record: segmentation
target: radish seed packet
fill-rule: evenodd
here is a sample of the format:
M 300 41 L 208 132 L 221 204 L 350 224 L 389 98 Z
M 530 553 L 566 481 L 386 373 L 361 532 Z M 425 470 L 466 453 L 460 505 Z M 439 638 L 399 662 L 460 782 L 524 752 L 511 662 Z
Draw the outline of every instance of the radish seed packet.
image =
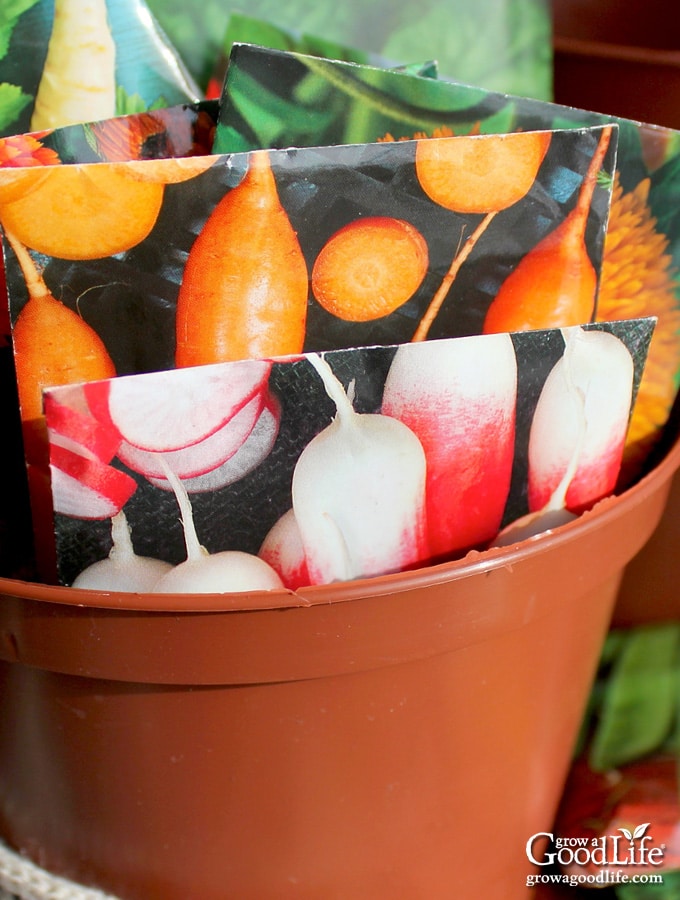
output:
M 503 333 L 221 363 L 50 388 L 44 392 L 59 578 L 65 584 L 116 591 L 209 593 L 282 588 L 297 592 L 307 586 L 385 574 L 462 556 L 469 550 L 519 542 L 570 521 L 616 490 L 632 403 L 641 377 L 654 322 L 653 318 L 511 334 Z M 233 577 L 222 571 L 219 581 L 203 574 L 207 556 L 211 564 L 233 566 Z

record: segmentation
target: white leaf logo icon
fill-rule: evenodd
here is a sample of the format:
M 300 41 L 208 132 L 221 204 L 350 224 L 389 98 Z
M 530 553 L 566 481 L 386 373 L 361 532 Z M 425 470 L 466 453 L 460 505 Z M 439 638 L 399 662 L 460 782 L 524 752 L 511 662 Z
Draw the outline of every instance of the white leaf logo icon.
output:
M 643 837 L 650 823 L 644 823 L 636 826 L 633 832 L 624 827 L 618 829 L 631 843 L 635 840 Z

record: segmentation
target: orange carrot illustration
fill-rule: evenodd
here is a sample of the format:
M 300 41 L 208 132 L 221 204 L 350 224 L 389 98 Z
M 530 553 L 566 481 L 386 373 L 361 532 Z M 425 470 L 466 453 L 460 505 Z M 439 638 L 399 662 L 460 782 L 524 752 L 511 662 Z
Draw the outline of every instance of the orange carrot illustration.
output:
M 461 267 L 497 213 L 519 201 L 527 194 L 534 182 L 551 140 L 550 132 L 520 132 L 501 135 L 469 135 L 450 138 L 419 139 L 416 149 L 416 172 L 422 188 L 432 200 L 447 209 L 466 214 L 485 214 L 483 218 L 453 260 L 414 335 L 413 340 L 420 341 L 425 339 Z
M 239 359 L 298 353 L 303 348 L 307 311 L 308 275 L 305 260 L 296 234 L 280 201 L 268 151 L 256 151 L 251 154 L 248 171 L 239 185 L 227 193 L 214 209 L 191 248 L 178 297 L 176 325 L 176 365 L 185 366 Z
M 547 328 L 584 324 L 593 317 L 597 288 L 597 275 L 585 243 L 585 231 L 592 199 L 600 169 L 611 139 L 612 126 L 603 129 L 599 142 L 581 186 L 575 207 L 560 224 L 523 257 L 501 286 L 487 312 L 484 327 L 485 333 Z
M 67 307 L 52 295 L 27 251 L 10 233 L 7 237 L 18 259 L 25 277 L 29 295 L 29 299 L 18 316 L 13 331 L 16 371 L 27 458 L 32 462 L 44 462 L 46 458 L 45 428 L 42 406 L 42 391 L 45 387 L 112 377 L 116 374 L 114 365 L 100 337 L 77 313 Z

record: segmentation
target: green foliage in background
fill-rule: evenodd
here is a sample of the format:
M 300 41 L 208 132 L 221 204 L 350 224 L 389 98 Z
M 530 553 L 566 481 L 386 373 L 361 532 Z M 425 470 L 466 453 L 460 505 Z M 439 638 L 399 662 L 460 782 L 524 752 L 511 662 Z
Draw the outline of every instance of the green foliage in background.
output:
M 680 896 L 680 871 L 664 871 L 661 874 L 663 878 L 663 884 L 642 883 L 638 884 L 633 883 L 617 886 L 616 893 L 617 900 L 678 900 Z
M 680 728 L 680 623 L 671 622 L 642 626 L 626 632 L 611 632 L 599 677 L 591 701 L 590 715 L 592 732 L 589 742 L 588 756 L 591 767 L 597 771 L 604 771 L 624 765 L 655 751 L 677 747 Z
M 436 58 L 442 76 L 504 92 L 550 100 L 552 89 L 551 19 L 547 0 L 431 0 L 415 4 L 400 3 L 395 0 L 289 0 L 252 0 L 246 5 L 210 0 L 146 0 L 149 6 L 199 84 L 206 86 L 220 52 L 230 13 L 237 12 L 269 21 L 273 24 L 381 55 L 397 63 L 407 63 Z

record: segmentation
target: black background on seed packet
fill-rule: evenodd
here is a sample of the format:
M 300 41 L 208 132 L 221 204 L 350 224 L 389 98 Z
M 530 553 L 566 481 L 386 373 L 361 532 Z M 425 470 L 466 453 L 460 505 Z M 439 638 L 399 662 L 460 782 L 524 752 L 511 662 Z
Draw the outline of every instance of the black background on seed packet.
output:
M 382 215 L 406 219 L 419 229 L 428 243 L 431 267 L 413 298 L 391 315 L 370 323 L 348 323 L 331 316 L 310 297 L 305 351 L 374 344 L 393 344 L 411 339 L 420 318 L 461 243 L 468 237 L 482 217 L 456 214 L 433 203 L 420 189 L 413 166 L 414 141 L 395 144 L 373 144 L 271 152 L 279 194 L 300 240 L 310 271 L 320 248 L 336 229 L 359 216 Z M 245 153 L 221 158 L 211 169 L 190 181 L 166 186 L 164 204 L 150 237 L 123 254 L 99 260 L 74 262 L 35 255 L 48 285 L 63 303 L 77 310 L 102 337 L 120 375 L 169 368 L 174 366 L 174 308 L 185 262 L 194 239 L 221 195 L 240 181 L 248 159 Z M 534 186 L 525 198 L 497 215 L 458 274 L 449 296 L 429 333 L 434 338 L 480 333 L 486 310 L 502 282 L 520 258 L 564 218 L 574 204 L 579 185 L 601 131 L 556 131 Z M 601 257 L 608 206 L 607 190 L 595 191 L 587 234 L 587 246 L 596 265 Z M 27 297 L 24 281 L 9 250 L 7 275 L 14 320 Z M 605 164 L 609 172 L 613 163 L 613 148 Z
M 257 469 L 236 483 L 218 491 L 190 496 L 198 537 L 210 552 L 237 548 L 256 553 L 267 531 L 291 505 L 290 487 L 295 463 L 304 446 L 333 419 L 336 407 L 326 393 L 318 375 L 306 359 L 295 362 L 273 364 L 269 386 L 281 403 L 281 427 L 271 454 Z M 518 397 L 515 450 L 511 488 L 503 523 L 507 523 L 525 513 L 528 445 L 530 423 L 545 378 L 565 348 L 559 330 L 513 334 L 518 370 Z M 184 539 L 174 494 L 152 487 L 144 478 L 130 471 L 140 486 L 125 508 L 137 553 L 180 563 L 185 557 Z M 346 389 L 353 380 L 355 393 L 354 406 L 358 413 L 379 412 L 385 378 L 395 351 L 393 347 L 374 347 L 328 353 L 327 360 Z M 82 569 L 108 554 L 110 547 L 110 521 L 90 522 L 58 516 L 55 521 L 61 580 L 69 584 Z M 615 332 L 628 346 L 636 366 L 636 390 L 650 334 L 650 320 L 622 323 L 600 323 L 588 327 Z

